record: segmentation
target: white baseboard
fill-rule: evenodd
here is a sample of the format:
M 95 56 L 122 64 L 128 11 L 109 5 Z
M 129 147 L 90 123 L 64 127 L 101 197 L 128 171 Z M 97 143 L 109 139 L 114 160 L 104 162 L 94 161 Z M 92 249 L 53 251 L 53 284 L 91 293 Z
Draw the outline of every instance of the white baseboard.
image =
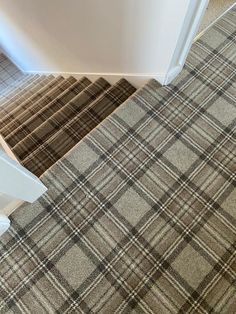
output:
M 4 215 L 0 214 L 0 236 L 8 230 L 10 226 L 10 220 Z
M 124 78 L 126 79 L 137 88 L 141 87 L 145 84 L 151 79 L 156 79 L 161 85 L 165 85 L 170 83 L 178 74 L 180 69 L 178 67 L 178 71 L 175 67 L 174 69 L 169 72 L 169 73 L 141 74 L 118 73 L 90 73 L 68 72 L 64 72 L 42 71 L 24 71 L 24 73 L 31 74 L 44 74 L 49 75 L 47 74 L 52 74 L 56 76 L 61 75 L 65 77 L 71 76 L 71 75 L 78 79 L 82 78 L 84 75 L 92 81 L 95 81 L 97 78 L 102 77 L 112 84 L 116 83 L 119 79 Z
M 183 66 L 179 65 L 177 66 L 176 66 L 169 70 L 169 71 L 166 75 L 165 79 L 163 83 L 163 85 L 167 85 L 171 83 L 178 75 L 182 70 Z

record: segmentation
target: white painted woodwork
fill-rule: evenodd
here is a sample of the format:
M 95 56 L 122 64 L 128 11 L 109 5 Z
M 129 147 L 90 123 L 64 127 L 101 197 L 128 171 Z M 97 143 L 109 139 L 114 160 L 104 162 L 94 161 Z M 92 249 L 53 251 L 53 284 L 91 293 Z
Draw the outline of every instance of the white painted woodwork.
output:
M 22 200 L 20 200 L 10 196 L 3 193 L 0 193 L 0 214 L 4 214 L 4 215 L 8 216 L 19 207 L 25 202 Z
M 206 6 L 208 0 L 75 0 L 68 1 L 64 0 L 10 0 L 6 1 L 0 0 L 0 42 L 4 50 L 19 67 L 27 72 L 38 73 L 72 74 L 78 77 L 86 75 L 90 78 L 96 78 L 101 75 L 113 82 L 122 77 L 126 77 L 138 87 L 153 77 L 163 84 L 169 83 L 181 70 Z
M 201 22 L 208 5 L 209 0 L 190 0 L 187 10 L 187 13 L 183 22 L 182 30 L 181 30 L 176 48 L 173 55 L 172 60 L 170 64 L 170 70 L 177 66 L 181 71 L 182 69 L 190 49 L 195 38 Z M 172 80 L 168 80 L 164 83 L 168 83 Z
M 25 201 L 32 203 L 38 199 L 47 189 L 38 178 L 21 165 L 1 135 L 0 136 L 0 215 L 7 217 Z M 0 222 L 0 234 L 1 232 L 1 220 Z
M 10 221 L 8 217 L 4 215 L 0 214 L 0 236 L 8 230 L 10 226 Z
M 1 148 L 0 150 L 0 192 L 15 198 L 29 202 L 33 202 L 39 198 L 47 189 L 41 182 L 38 178 L 17 162 L 9 157 Z
M 8 217 L 11 213 L 15 210 L 25 201 L 32 203 L 38 199 L 41 195 L 47 191 L 47 188 L 42 184 L 40 180 L 20 164 L 5 141 L 1 135 L 0 138 L 0 236 L 8 229 L 10 225 L 10 221 Z

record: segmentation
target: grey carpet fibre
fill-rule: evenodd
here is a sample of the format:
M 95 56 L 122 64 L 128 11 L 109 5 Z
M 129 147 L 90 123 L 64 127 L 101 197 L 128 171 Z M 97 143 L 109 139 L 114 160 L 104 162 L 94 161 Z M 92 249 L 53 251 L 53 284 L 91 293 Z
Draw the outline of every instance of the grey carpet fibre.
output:
M 65 125 L 59 132 L 39 130 L 24 142 L 37 147 L 37 152 L 29 155 L 27 163 L 31 167 L 30 161 L 45 158 L 53 163 L 40 177 L 49 190 L 34 205 L 24 204 L 11 216 L 12 224 L 10 229 L 0 240 L 0 313 L 45 313 L 158 314 L 234 314 L 236 310 L 236 106 L 236 8 L 224 16 L 193 45 L 183 71 L 171 85 L 162 88 L 154 79 L 133 94 L 134 90 L 127 81 L 120 81 L 112 90 L 104 80 L 96 88 L 104 88 L 104 94 L 88 105 L 83 113 L 78 110 L 77 120 Z M 65 138 L 65 143 L 70 143 L 70 136 L 74 142 L 72 148 L 56 160 L 56 141 Z M 64 120 L 64 111 L 50 117 L 50 125 Z M 46 157 L 40 158 L 42 145 L 46 145 Z M 45 137 L 46 142 L 39 144 L 39 134 Z M 108 107 L 114 110 L 103 116 Z M 35 172 L 42 166 L 40 161 L 36 166 Z M 57 153 L 62 151 L 61 141 Z M 76 109 L 70 104 L 70 112 Z M 81 99 L 85 102 L 86 92 Z M 97 121 L 96 127 L 92 122 Z

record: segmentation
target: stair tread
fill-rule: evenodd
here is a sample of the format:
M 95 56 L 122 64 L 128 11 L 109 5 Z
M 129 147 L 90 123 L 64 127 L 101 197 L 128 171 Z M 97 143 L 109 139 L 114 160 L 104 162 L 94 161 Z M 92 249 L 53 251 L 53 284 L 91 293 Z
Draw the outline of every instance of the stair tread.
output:
M 87 78 L 83 78 L 77 81 L 64 91 L 64 92 L 33 115 L 24 123 L 7 136 L 6 140 L 11 147 L 15 146 L 19 142 L 26 136 L 36 129 L 39 126 L 43 123 L 55 113 L 59 110 L 91 83 Z
M 17 155 L 19 159 L 23 159 L 31 152 L 56 133 L 65 125 L 86 108 L 106 91 L 111 85 L 101 78 L 91 84 L 80 93 L 76 96 L 58 111 L 32 132 L 21 141 L 15 145 L 13 149 L 15 154 Z
M 51 81 L 53 77 L 52 76 L 46 77 L 47 76 L 42 76 L 33 81 L 27 86 L 23 89 L 22 89 L 12 97 L 9 99 L 3 104 L 2 104 L 5 114 L 11 111 L 17 106 L 30 97 L 46 84 L 50 81 Z M 1 115 L 3 115 L 3 111 L 1 111 Z
M 9 121 L 4 127 L 0 128 L 0 132 L 3 136 L 7 136 L 9 134 L 22 124 L 24 122 L 27 120 L 27 116 L 29 119 L 31 115 L 28 108 L 32 107 L 37 106 L 37 102 L 41 99 L 51 91 L 63 81 L 66 80 L 61 76 L 57 77 L 52 80 L 47 84 L 40 89 L 30 97 L 13 110 L 10 113 L 14 120 Z
M 39 176 L 67 153 L 71 149 L 94 128 L 100 123 L 118 107 L 128 99 L 136 90 L 131 84 L 124 79 L 122 79 L 103 94 L 100 98 L 96 100 L 74 118 L 51 137 L 25 158 L 22 162 L 23 165 L 36 175 Z
M 54 78 L 50 76 L 44 77 L 46 76 L 39 76 L 39 77 L 33 80 L 28 83 L 26 83 L 21 87 L 18 90 L 18 92 L 12 92 L 12 96 L 7 97 L 7 101 L 3 105 L 4 110 L 9 113 L 16 108 L 14 103 L 16 103 L 21 102 L 26 100 L 36 93 L 42 88 L 51 82 Z
M 0 101 L 0 117 L 1 125 L 6 116 L 12 109 L 14 101 L 18 100 L 23 95 L 31 88 L 35 85 L 33 85 L 34 82 L 38 82 L 40 78 L 40 76 L 35 76 L 35 77 L 30 79 L 22 84 L 19 88 L 15 89 L 12 90 L 11 93 L 10 93 Z
M 12 83 L 5 88 L 3 89 L 1 89 L 0 94 L 0 100 L 6 96 L 10 93 L 14 91 L 26 82 L 30 80 L 32 77 L 32 75 L 23 75 L 22 77 L 17 80 L 13 83 Z
M 60 82 L 40 99 L 32 104 L 25 111 L 24 104 L 24 103 L 20 106 L 17 107 L 12 111 L 5 117 L 5 123 L 1 123 L 4 125 L 3 126 L 0 130 L 0 134 L 2 131 L 5 135 L 5 136 L 9 135 L 12 131 L 11 128 L 13 128 L 13 130 L 17 128 L 24 123 L 43 108 L 46 106 L 56 98 L 59 96 L 67 89 L 73 84 L 76 82 L 76 79 L 72 77 L 68 77 L 70 78 L 65 79 L 61 82 Z M 9 133 L 8 130 L 8 125 L 9 127 Z
M 14 82 L 20 77 L 24 75 L 6 56 L 2 53 L 0 53 L 0 73 L 1 71 L 0 80 L 0 90 L 1 90 L 5 87 L 9 86 L 12 82 Z
M 36 76 L 30 76 L 21 81 L 21 82 L 19 85 L 15 86 L 11 86 L 11 88 L 9 88 L 8 93 L 4 94 L 3 93 L 0 97 L 0 105 L 1 107 L 5 105 L 3 104 L 8 101 L 10 99 L 15 96 L 19 93 L 26 89 L 29 85 L 38 79 L 39 79 L 40 76 L 38 75 L 34 75 Z
M 43 77 L 39 77 L 36 81 L 32 82 L 29 86 L 24 89 L 23 89 L 13 97 L 6 102 L 3 108 L 0 113 L 0 119 L 1 127 L 3 127 L 12 120 L 13 120 L 14 117 L 12 117 L 11 112 L 17 108 L 34 94 L 36 93 L 53 79 L 52 77 L 48 77 L 42 76 Z

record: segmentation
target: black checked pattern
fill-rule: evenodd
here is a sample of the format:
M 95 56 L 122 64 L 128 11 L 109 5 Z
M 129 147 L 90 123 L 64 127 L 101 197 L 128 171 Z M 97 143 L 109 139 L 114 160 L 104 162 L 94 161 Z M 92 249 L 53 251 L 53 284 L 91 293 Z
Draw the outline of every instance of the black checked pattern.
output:
M 65 156 L 42 175 L 41 179 L 50 190 L 33 205 L 24 205 L 12 216 L 13 224 L 9 232 L 1 239 L 0 254 L 0 312 L 5 313 L 153 313 L 157 314 L 182 313 L 219 313 L 230 314 L 235 313 L 236 303 L 236 189 L 236 9 L 232 9 L 222 18 L 193 46 L 182 74 L 169 86 L 161 88 L 154 79 L 137 92 L 83 139 Z

